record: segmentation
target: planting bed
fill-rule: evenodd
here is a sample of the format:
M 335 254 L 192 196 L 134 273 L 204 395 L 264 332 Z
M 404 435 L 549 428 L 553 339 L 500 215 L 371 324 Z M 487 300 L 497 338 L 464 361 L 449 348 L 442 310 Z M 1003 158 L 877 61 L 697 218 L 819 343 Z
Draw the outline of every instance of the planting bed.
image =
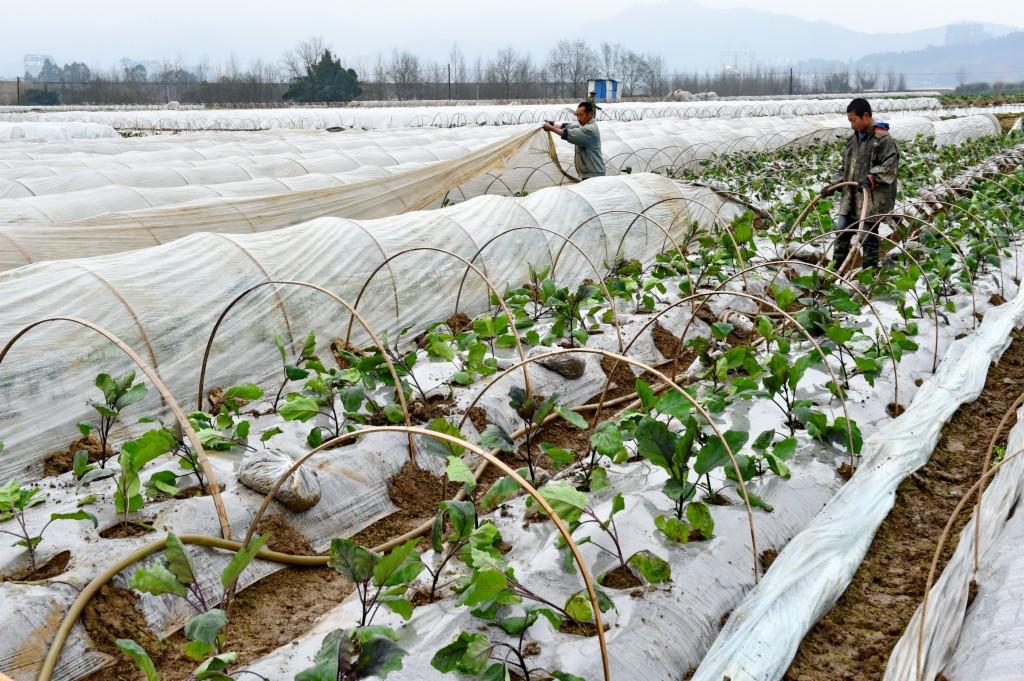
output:
M 107 326 L 136 351 L 137 376 L 107 343 L 61 321 L 39 327 L 0 356 L 0 388 L 18 399 L 0 420 L 4 470 L 23 479 L 4 488 L 13 529 L 56 523 L 31 550 L 0 548 L 0 564 L 11 576 L 71 550 L 67 572 L 41 581 L 0 584 L 0 604 L 19 625 L 0 637 L 0 670 L 20 680 L 125 678 L 155 662 L 151 678 L 387 679 L 644 679 L 722 678 L 720 663 L 747 664 L 729 646 L 760 653 L 757 608 L 784 593 L 797 561 L 832 549 L 805 540 L 862 484 L 900 458 L 904 444 L 925 464 L 942 420 L 981 389 L 988 366 L 1024 316 L 1017 248 L 1024 180 L 1021 139 L 999 136 L 942 148 L 929 141 L 906 142 L 900 210 L 886 220 L 889 258 L 876 276 L 845 266 L 838 277 L 821 266 L 832 237 L 828 202 L 810 203 L 839 153 L 831 143 L 719 157 L 670 172 L 711 190 L 648 175 L 599 180 L 515 198 L 482 197 L 454 207 L 364 223 L 322 221 L 233 240 L 265 271 L 249 278 L 202 235 L 142 252 L 75 262 L 116 296 L 97 288 L 55 310 Z M 974 453 L 949 443 L 980 435 L 965 406 L 948 426 L 938 454 L 896 498 L 895 526 L 933 492 L 956 505 L 948 464 Z M 73 285 L 70 268 L 42 265 L 15 271 L 0 280 L 6 338 L 41 316 L 27 302 L 49 287 Z M 91 455 L 72 452 L 70 470 L 40 477 L 46 455 L 81 437 L 98 439 Z M 1014 344 L 988 380 L 1006 402 L 1021 392 L 1002 380 L 1021 371 Z M 335 236 L 358 225 L 377 240 L 378 252 Z M 100 302 L 92 315 L 75 314 L 90 297 L 124 302 L 131 315 Z M 880 665 L 906 621 L 873 644 Z M 216 322 L 234 298 L 256 284 L 270 283 Z M 807 654 L 821 650 L 814 633 L 790 673 L 798 679 Z M 479 257 L 486 240 L 513 234 L 516 241 Z M 463 259 L 449 266 L 427 248 L 453 248 Z M 833 649 L 815 665 L 842 679 Z M 794 652 L 803 634 L 799 622 L 782 633 Z M 729 678 L 780 678 L 749 666 Z M 897 541 L 917 570 L 920 544 Z M 941 525 L 945 511 L 927 503 L 921 513 Z M 184 278 L 181 272 L 211 272 L 216 260 L 218 277 Z M 46 663 L 42 662 L 67 611 L 71 612 Z M 845 624 L 827 631 L 865 640 Z M 379 252 L 409 257 L 388 267 Z M 139 537 L 103 538 L 131 527 Z M 907 621 L 917 600 L 901 600 Z M 861 561 L 846 557 L 838 576 Z M 364 317 L 347 329 L 352 308 Z

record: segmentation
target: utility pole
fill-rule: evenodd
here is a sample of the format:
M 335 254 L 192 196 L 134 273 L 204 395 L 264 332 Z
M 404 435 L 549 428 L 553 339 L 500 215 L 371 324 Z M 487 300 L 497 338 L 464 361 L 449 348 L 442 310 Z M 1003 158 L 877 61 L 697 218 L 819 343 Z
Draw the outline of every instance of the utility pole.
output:
M 450 62 L 447 66 L 448 72 L 448 100 L 451 101 L 452 99 L 452 90 L 451 69 L 451 65 Z
M 21 90 L 20 88 L 21 80 L 20 76 L 16 78 L 16 101 L 18 106 L 22 105 L 21 104 Z
M 791 67 L 789 71 L 789 95 L 792 96 L 793 94 L 793 68 Z

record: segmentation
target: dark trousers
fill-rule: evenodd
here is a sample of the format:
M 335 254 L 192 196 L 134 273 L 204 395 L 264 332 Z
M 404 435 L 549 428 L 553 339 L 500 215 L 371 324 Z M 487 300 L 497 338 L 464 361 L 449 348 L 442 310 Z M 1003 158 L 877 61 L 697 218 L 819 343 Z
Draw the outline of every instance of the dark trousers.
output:
M 858 225 L 859 217 L 844 215 L 838 218 L 836 222 L 836 231 L 844 230 L 856 225 L 864 233 L 861 243 L 863 258 L 863 268 L 872 268 L 877 267 L 880 247 L 880 240 L 877 234 L 879 223 L 869 219 Z M 844 262 L 849 252 L 852 239 L 855 234 L 853 231 L 847 231 L 838 235 L 833 250 L 833 259 L 837 267 Z

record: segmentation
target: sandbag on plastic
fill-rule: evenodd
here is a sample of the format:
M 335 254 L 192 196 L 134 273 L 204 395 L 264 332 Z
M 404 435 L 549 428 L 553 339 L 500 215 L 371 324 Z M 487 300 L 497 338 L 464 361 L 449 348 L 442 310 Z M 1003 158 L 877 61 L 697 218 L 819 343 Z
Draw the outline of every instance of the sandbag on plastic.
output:
M 274 449 L 252 452 L 244 457 L 239 467 L 237 475 L 239 482 L 259 494 L 268 494 L 294 463 L 295 459 L 283 452 Z M 318 477 L 314 469 L 303 467 L 290 478 L 274 493 L 274 499 L 280 502 L 290 510 L 297 513 L 310 509 L 320 501 L 321 491 Z

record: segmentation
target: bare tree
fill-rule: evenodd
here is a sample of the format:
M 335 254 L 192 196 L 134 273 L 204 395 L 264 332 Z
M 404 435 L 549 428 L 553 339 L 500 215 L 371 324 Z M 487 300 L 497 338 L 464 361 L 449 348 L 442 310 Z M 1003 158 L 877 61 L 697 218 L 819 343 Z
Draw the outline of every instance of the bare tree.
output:
M 524 53 L 516 59 L 513 75 L 513 81 L 516 87 L 516 95 L 521 98 L 525 96 L 530 96 L 529 91 L 532 83 L 535 77 L 535 71 L 532 59 L 528 53 Z
M 885 89 L 890 92 L 896 91 L 898 83 L 895 71 L 893 69 L 889 69 L 886 74 Z
M 414 98 L 416 86 L 421 82 L 421 70 L 418 56 L 407 51 L 400 52 L 394 49 L 388 70 L 391 82 L 393 83 L 396 97 L 401 100 Z
M 511 85 L 515 76 L 516 64 L 520 57 L 513 47 L 509 46 L 498 51 L 496 57 L 488 64 L 488 80 L 493 83 L 502 85 L 505 99 L 511 97 Z
M 618 70 L 621 63 L 621 56 L 625 51 L 622 45 L 618 43 L 612 44 L 606 42 L 602 42 L 599 48 L 601 75 L 604 77 L 616 77 L 621 81 L 621 74 Z
M 655 55 L 648 55 L 644 58 L 645 66 L 643 82 L 645 83 L 647 92 L 649 96 L 661 96 L 667 89 L 667 83 L 666 68 L 662 57 Z
M 619 53 L 615 70 L 622 84 L 622 91 L 624 96 L 635 96 L 642 83 L 647 67 L 644 58 L 633 51 L 624 49 Z
M 855 73 L 856 82 L 858 91 L 866 91 L 873 90 L 876 86 L 879 80 L 879 74 L 877 70 L 873 71 L 868 70 L 867 68 L 863 69 L 858 68 Z
M 290 78 L 299 78 L 305 76 L 319 59 L 328 46 L 322 37 L 313 37 L 299 43 L 289 52 L 282 57 L 282 66 Z
M 845 93 L 851 90 L 848 71 L 840 71 L 827 74 L 822 83 L 822 88 L 825 92 L 832 93 Z
M 559 41 L 549 54 L 548 65 L 549 70 L 556 76 L 559 92 L 564 92 L 563 87 L 567 88 L 571 96 L 578 97 L 581 90 L 581 85 L 585 85 L 585 81 L 595 72 L 598 59 L 595 53 L 584 41 L 579 39 L 573 41 L 563 40 Z

